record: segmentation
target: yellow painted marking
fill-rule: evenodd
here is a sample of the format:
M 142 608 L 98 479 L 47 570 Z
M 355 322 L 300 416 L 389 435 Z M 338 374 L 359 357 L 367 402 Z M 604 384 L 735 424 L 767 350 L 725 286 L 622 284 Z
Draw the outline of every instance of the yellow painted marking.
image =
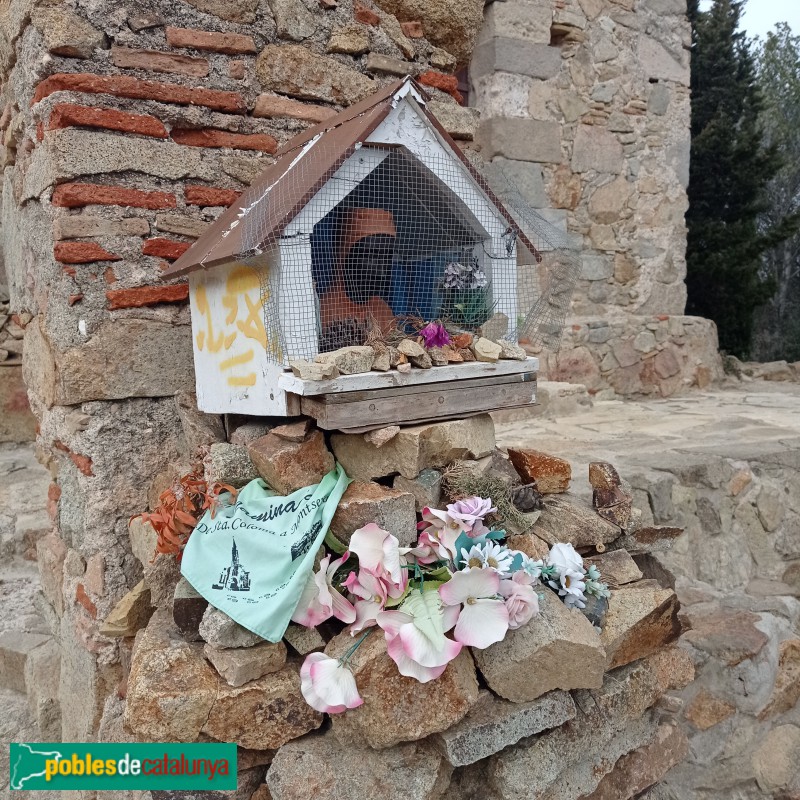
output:
M 195 299 L 198 310 L 206 319 L 207 327 L 207 338 L 206 342 L 209 352 L 214 353 L 219 352 L 222 348 L 226 340 L 224 334 L 220 333 L 218 337 L 214 337 L 213 322 L 205 285 L 201 284 L 197 289 L 195 295 Z M 198 346 L 201 351 L 204 347 L 199 340 Z
M 231 376 L 227 378 L 228 385 L 233 386 L 254 386 L 256 382 L 256 373 L 252 373 L 248 375 L 240 377 L 235 376 Z
M 241 365 L 253 360 L 254 356 L 254 351 L 251 349 L 239 355 L 233 356 L 225 360 L 220 363 L 220 369 L 225 370 L 230 369 L 236 366 Z
M 260 313 L 263 301 L 260 297 L 257 302 L 253 302 L 249 296 L 245 294 L 244 298 L 248 309 L 248 315 L 244 322 L 237 321 L 237 327 L 246 337 L 257 341 L 266 349 L 267 344 L 266 333 Z
M 202 351 L 203 349 L 205 338 L 205 331 L 200 330 L 197 335 L 196 338 L 198 349 Z

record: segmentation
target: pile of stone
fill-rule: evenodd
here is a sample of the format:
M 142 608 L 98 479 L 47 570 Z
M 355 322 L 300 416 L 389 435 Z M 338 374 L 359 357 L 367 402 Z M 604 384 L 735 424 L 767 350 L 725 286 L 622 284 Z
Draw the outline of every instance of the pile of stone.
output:
M 500 360 L 526 360 L 528 354 L 521 346 L 508 340 L 494 341 L 488 338 L 464 333 L 453 337 L 450 344 L 439 347 L 426 347 L 419 340 L 410 338 L 401 340 L 396 346 L 379 343 L 374 345 L 350 346 L 319 354 L 313 363 L 303 359 L 290 360 L 289 364 L 294 375 L 305 380 L 325 380 L 337 377 L 341 374 L 357 374 L 373 371 L 386 372 L 393 369 L 401 373 L 409 373 L 413 367 L 424 369 L 458 363 L 477 362 L 495 363 Z
M 629 798 L 655 784 L 668 769 L 686 756 L 686 738 L 669 718 L 678 708 L 668 692 L 686 685 L 694 677 L 691 659 L 671 644 L 680 633 L 676 593 L 659 583 L 646 554 L 671 545 L 676 529 L 643 528 L 629 489 L 610 464 L 590 465 L 594 508 L 568 492 L 573 477 L 568 461 L 530 449 L 497 450 L 491 417 L 485 416 L 360 435 L 332 434 L 329 440 L 306 419 L 272 428 L 253 421 L 231 432 L 232 442 L 212 444 L 206 464 L 207 478 L 240 485 L 259 475 L 284 494 L 319 480 L 338 460 L 354 479 L 333 517 L 332 531 L 343 541 L 366 522 L 377 522 L 407 545 L 415 541 L 418 510 L 448 502 L 454 465 L 507 487 L 509 498 L 535 495 L 537 510 L 517 514 L 508 544 L 539 559 L 555 541 L 572 543 L 613 588 L 601 629 L 543 589 L 540 615 L 485 650 L 463 650 L 438 680 L 423 684 L 399 674 L 380 635 L 369 636 L 350 661 L 364 704 L 326 722 L 301 696 L 299 670 L 305 655 L 318 650 L 338 657 L 353 643 L 349 633 L 328 625 L 307 629 L 291 624 L 282 643 L 267 643 L 207 603 L 180 575 L 173 557 L 152 557 L 156 533 L 139 519 L 130 524 L 132 549 L 142 562 L 146 578 L 106 620 L 105 634 L 135 638 L 125 681 L 124 734 L 137 741 L 227 741 L 239 745 L 239 798 L 359 800 L 375 796 L 375 786 L 390 800 L 562 798 Z

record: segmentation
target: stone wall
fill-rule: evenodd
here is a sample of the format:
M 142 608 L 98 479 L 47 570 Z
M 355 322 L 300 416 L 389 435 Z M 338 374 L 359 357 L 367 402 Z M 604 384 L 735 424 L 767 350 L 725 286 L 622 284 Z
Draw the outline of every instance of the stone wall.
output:
M 201 0 L 134 3 L 1 0 L 0 7 L 0 165 L 3 171 L 2 242 L 13 310 L 24 333 L 24 369 L 31 404 L 39 422 L 38 445 L 53 477 L 49 495 L 54 530 L 39 547 L 47 618 L 63 649 L 60 683 L 64 740 L 79 741 L 96 737 L 104 704 L 123 674 L 125 648 L 97 633 L 99 623 L 143 574 L 128 541 L 128 517 L 146 509 L 178 470 L 189 465 L 198 441 L 191 423 L 194 382 L 186 284 L 159 282 L 164 264 L 178 257 L 291 136 L 404 74 L 414 74 L 431 93 L 434 108 L 457 136 L 470 136 L 474 112 L 457 106 L 455 67 L 468 58 L 481 18 L 481 2 L 458 3 L 458 14 L 444 2 L 429 13 L 403 2 L 362 3 L 343 0 Z
M 678 645 L 692 657 L 697 678 L 670 701 L 669 711 L 689 740 L 687 760 L 667 773 L 653 799 L 692 800 L 793 798 L 800 789 L 800 410 L 800 388 L 790 383 L 745 379 L 741 386 L 732 380 L 725 390 L 664 402 L 600 403 L 570 418 L 558 414 L 557 421 L 509 421 L 498 425 L 498 444 L 517 447 L 526 444 L 569 457 L 575 477 L 586 473 L 587 462 L 604 452 L 631 486 L 636 506 L 644 510 L 643 524 L 684 528 L 671 550 L 651 553 L 638 561 L 646 574 L 676 588 L 684 630 Z M 580 481 L 574 479 L 572 491 L 585 494 Z
M 686 193 L 689 159 L 689 30 L 685 0 L 508 0 L 489 4 L 471 65 L 472 103 L 482 115 L 476 138 L 483 157 L 500 164 L 519 185 L 526 200 L 548 220 L 573 236 L 583 252 L 583 269 L 572 307 L 573 325 L 560 353 L 546 357 L 545 372 L 555 380 L 587 378 L 591 391 L 610 388 L 622 395 L 649 393 L 667 395 L 721 376 L 715 328 L 710 321 L 682 318 L 685 308 Z

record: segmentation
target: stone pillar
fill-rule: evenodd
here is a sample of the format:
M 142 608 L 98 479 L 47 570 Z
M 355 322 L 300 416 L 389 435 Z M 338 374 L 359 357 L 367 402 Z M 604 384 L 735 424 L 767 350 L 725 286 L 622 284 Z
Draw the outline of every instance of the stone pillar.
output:
M 485 157 L 501 164 L 518 183 L 526 200 L 549 222 L 576 238 L 583 251 L 583 267 L 561 353 L 543 358 L 549 378 L 585 383 L 592 393 L 611 387 L 619 394 L 650 393 L 669 395 L 691 384 L 702 386 L 721 374 L 714 326 L 710 321 L 684 317 L 687 187 L 690 143 L 689 66 L 690 29 L 684 0 L 509 0 L 488 5 L 470 70 L 481 121 L 476 139 Z
M 287 139 L 403 75 L 414 74 L 430 93 L 436 112 L 457 138 L 472 138 L 476 112 L 457 106 L 456 66 L 468 60 L 481 19 L 482 2 L 437 3 L 434 10 L 415 3 L 296 0 L 193 0 L 175 4 L 135 6 L 103 0 L 78 7 L 27 0 L 9 0 L 0 13 L 0 159 L 2 171 L 2 244 L 13 308 L 25 317 L 25 377 L 31 404 L 39 422 L 38 442 L 53 475 L 50 496 L 54 532 L 39 549 L 47 616 L 62 648 L 61 692 L 64 740 L 91 740 L 97 733 L 107 696 L 124 689 L 122 664 L 131 644 L 102 636 L 98 627 L 118 600 L 142 578 L 142 566 L 130 549 L 128 518 L 153 507 L 158 494 L 197 457 L 189 411 L 194 382 L 186 283 L 161 283 L 162 267 L 182 254 L 224 207 L 232 202 Z

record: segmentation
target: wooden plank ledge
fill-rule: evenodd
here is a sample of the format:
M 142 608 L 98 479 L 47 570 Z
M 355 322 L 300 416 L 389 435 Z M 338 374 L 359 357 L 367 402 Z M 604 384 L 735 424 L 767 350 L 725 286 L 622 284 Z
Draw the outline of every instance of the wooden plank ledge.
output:
M 529 357 L 525 361 L 503 360 L 494 363 L 472 362 L 436 367 L 425 370 L 413 367 L 410 373 L 402 373 L 392 370 L 385 372 L 370 372 L 351 375 L 342 375 L 334 379 L 323 381 L 311 381 L 300 379 L 288 371 L 278 378 L 279 388 L 297 395 L 312 396 L 333 393 L 395 388 L 411 386 L 421 386 L 426 384 L 451 382 L 456 387 L 459 380 L 530 373 L 538 373 L 539 358 Z

